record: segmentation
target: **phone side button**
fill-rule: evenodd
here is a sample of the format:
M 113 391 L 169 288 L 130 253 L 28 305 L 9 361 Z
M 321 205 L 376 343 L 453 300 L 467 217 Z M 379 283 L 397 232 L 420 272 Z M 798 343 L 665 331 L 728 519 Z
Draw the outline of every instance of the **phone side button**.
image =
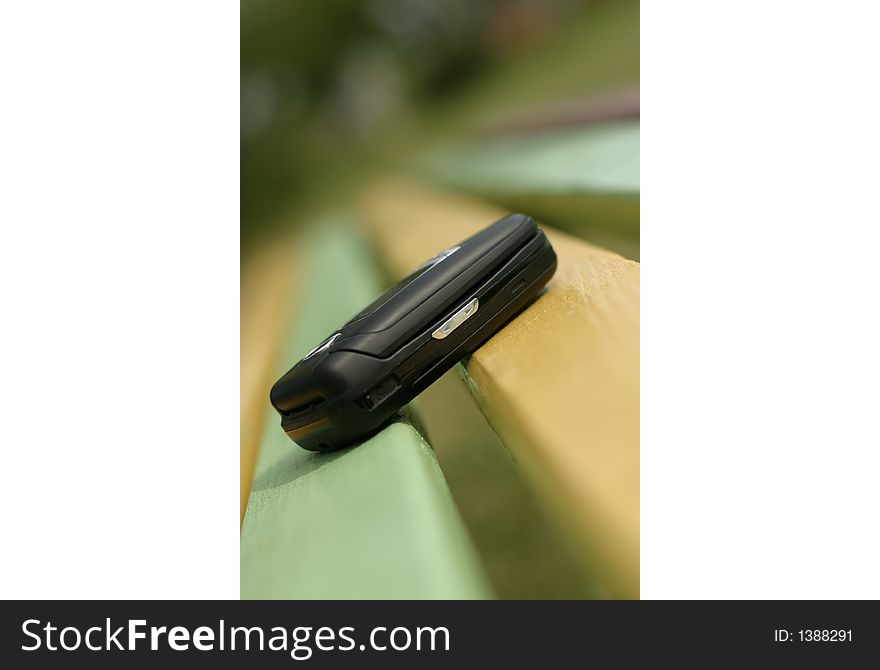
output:
M 478 298 L 474 298 L 450 317 L 431 334 L 434 339 L 443 339 L 449 335 L 470 317 L 477 312 L 479 305 Z

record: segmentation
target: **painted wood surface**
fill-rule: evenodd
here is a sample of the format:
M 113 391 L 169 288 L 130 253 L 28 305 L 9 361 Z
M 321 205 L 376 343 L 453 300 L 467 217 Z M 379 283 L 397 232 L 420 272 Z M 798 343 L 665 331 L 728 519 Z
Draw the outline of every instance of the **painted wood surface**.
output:
M 486 417 L 580 548 L 585 561 L 603 578 L 609 596 L 639 597 L 639 264 L 570 236 L 550 229 L 546 230 L 559 257 L 559 266 L 545 293 L 475 353 L 466 364 L 466 380 Z M 405 182 L 384 182 L 367 191 L 361 208 L 378 249 L 395 275 L 403 276 L 438 250 L 453 245 L 507 212 L 484 203 Z
M 287 324 L 290 307 L 295 299 L 295 251 L 289 242 L 280 242 L 270 246 L 265 246 L 251 254 L 242 272 L 240 296 L 240 515 L 240 524 L 243 520 L 252 482 L 265 415 L 266 388 L 271 383 Z
M 551 129 L 521 134 L 474 139 L 460 146 L 447 147 L 427 154 L 422 164 L 425 173 L 431 177 L 509 208 L 529 213 L 581 237 L 634 259 L 639 257 L 640 126 L 637 119 L 599 123 L 582 127 Z
M 327 454 L 316 454 L 300 449 L 281 431 L 279 418 L 269 405 L 266 386 L 260 454 L 241 534 L 241 598 L 304 598 L 480 598 L 492 596 L 432 450 L 412 424 L 402 418 L 359 446 Z M 384 286 L 366 241 L 343 215 L 320 220 L 300 246 L 297 256 L 303 264 L 300 308 L 294 314 L 290 334 L 274 372 L 279 376 L 316 343 L 324 338 L 379 294 Z

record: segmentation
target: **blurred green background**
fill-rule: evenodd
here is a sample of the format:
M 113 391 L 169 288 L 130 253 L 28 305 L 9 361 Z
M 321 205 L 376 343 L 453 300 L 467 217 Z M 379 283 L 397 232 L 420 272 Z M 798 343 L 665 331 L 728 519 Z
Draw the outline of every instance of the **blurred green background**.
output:
M 241 4 L 241 235 L 245 253 L 260 236 L 303 219 L 295 215 L 337 201 L 373 172 L 411 164 L 415 155 L 446 143 L 507 126 L 556 118 L 567 106 L 572 116 L 604 113 L 589 109 L 591 98 L 605 100 L 606 116 L 632 113 L 631 89 L 639 83 L 638 3 L 627 0 L 592 2 L 561 0 L 328 0 L 313 2 L 281 0 L 250 0 Z
M 241 233 L 243 261 L 261 243 L 305 225 L 324 209 L 348 206 L 360 187 L 387 172 L 418 174 L 528 214 L 638 260 L 638 137 L 639 5 L 637 1 L 507 0 L 327 0 L 319 1 L 250 0 L 241 4 Z M 455 369 L 424 393 L 415 404 L 497 596 L 512 598 L 572 598 L 601 596 L 582 561 L 527 486 L 517 466 L 486 422 Z M 521 157 L 522 168 L 510 171 L 511 156 Z

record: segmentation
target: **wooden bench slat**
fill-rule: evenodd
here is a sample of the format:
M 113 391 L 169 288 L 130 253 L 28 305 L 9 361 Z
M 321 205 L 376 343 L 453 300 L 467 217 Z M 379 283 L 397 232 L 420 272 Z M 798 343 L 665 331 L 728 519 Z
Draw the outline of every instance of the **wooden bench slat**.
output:
M 512 210 L 527 211 L 581 237 L 610 248 L 630 258 L 638 258 L 640 166 L 640 136 L 638 119 L 600 123 L 585 127 L 565 128 L 472 141 L 463 146 L 434 151 L 424 158 L 424 171 L 432 178 L 483 197 Z
M 638 598 L 639 570 L 639 264 L 559 232 L 547 230 L 560 261 L 547 292 L 483 346 L 466 363 L 466 378 L 484 414 L 534 483 L 583 548 L 583 554 L 598 568 L 612 595 Z M 374 186 L 364 198 L 363 211 L 379 248 L 395 274 L 404 275 L 437 250 L 451 246 L 506 213 L 484 203 L 406 183 L 392 182 Z
M 266 387 L 263 435 L 259 460 L 241 533 L 241 598 L 479 598 L 491 595 L 476 557 L 431 448 L 413 426 L 400 420 L 358 447 L 327 454 L 314 454 L 298 448 L 281 430 L 277 414 L 269 406 Z M 344 217 L 321 222 L 297 256 L 307 264 L 299 273 L 309 279 L 302 288 L 302 306 L 295 316 L 290 338 L 275 371 L 279 375 L 301 356 L 381 292 L 382 284 L 365 242 Z
M 293 299 L 294 288 L 293 267 L 294 252 L 287 243 L 263 247 L 252 253 L 242 271 L 241 289 L 240 372 L 240 524 L 243 520 L 252 482 L 265 415 L 265 388 L 271 383 L 287 323 L 286 312 Z

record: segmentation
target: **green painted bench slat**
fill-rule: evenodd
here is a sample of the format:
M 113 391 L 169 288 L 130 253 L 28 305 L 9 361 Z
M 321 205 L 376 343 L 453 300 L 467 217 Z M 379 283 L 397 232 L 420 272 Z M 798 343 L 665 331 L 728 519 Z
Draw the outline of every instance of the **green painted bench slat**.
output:
M 430 152 L 421 159 L 420 167 L 428 177 L 493 201 L 509 209 L 523 211 L 632 259 L 638 259 L 640 166 L 639 157 L 640 131 L 637 119 L 598 123 L 585 127 L 555 129 L 523 134 L 489 138 Z
M 267 407 L 266 422 L 256 472 L 241 533 L 241 597 L 245 599 L 378 598 L 491 598 L 488 585 L 431 448 L 416 429 L 403 418 L 358 447 L 328 454 L 314 454 L 296 447 L 281 431 L 276 413 Z M 310 264 L 301 274 L 310 279 L 303 292 L 302 303 L 278 369 L 279 374 L 381 291 L 383 285 L 365 241 L 343 214 L 321 221 L 309 234 L 299 256 Z

